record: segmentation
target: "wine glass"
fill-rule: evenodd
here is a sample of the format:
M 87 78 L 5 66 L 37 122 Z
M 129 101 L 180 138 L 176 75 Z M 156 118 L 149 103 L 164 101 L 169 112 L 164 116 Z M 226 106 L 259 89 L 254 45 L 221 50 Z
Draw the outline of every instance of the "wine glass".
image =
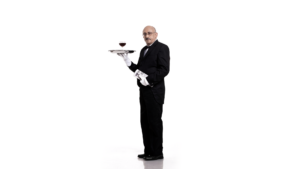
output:
M 120 41 L 119 45 L 123 48 L 126 44 L 126 42 L 124 41 Z

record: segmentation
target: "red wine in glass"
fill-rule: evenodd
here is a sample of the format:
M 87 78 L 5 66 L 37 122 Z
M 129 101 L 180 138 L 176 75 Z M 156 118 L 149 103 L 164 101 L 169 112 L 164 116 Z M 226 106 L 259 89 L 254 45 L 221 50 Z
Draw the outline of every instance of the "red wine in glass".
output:
M 123 41 L 118 44 L 122 47 L 124 47 L 126 44 L 126 42 L 123 42 Z

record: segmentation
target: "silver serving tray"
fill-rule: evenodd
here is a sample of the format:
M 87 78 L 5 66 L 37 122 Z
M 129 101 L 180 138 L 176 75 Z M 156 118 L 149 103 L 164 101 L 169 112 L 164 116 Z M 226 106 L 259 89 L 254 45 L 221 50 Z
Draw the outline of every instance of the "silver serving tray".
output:
M 134 50 L 108 50 L 112 53 L 133 53 L 136 51 Z

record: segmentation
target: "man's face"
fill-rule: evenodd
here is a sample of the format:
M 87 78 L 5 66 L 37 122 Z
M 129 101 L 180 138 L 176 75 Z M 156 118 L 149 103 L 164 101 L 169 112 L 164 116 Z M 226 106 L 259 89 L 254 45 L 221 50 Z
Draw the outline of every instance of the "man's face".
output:
M 154 28 L 150 27 L 149 28 L 148 26 L 144 28 L 143 33 L 143 37 L 147 45 L 150 45 L 156 40 L 158 33 L 155 32 Z

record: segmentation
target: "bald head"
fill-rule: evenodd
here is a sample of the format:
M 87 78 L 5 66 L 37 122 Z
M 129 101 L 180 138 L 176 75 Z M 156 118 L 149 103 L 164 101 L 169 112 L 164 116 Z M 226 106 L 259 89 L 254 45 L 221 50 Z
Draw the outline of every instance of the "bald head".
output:
M 149 25 L 145 27 L 143 31 L 145 31 L 145 29 L 150 30 L 154 32 L 156 32 L 156 29 L 152 26 Z
M 148 46 L 152 44 L 156 39 L 158 35 L 158 33 L 157 33 L 155 28 L 152 26 L 146 26 L 143 31 L 143 37 L 145 41 Z

